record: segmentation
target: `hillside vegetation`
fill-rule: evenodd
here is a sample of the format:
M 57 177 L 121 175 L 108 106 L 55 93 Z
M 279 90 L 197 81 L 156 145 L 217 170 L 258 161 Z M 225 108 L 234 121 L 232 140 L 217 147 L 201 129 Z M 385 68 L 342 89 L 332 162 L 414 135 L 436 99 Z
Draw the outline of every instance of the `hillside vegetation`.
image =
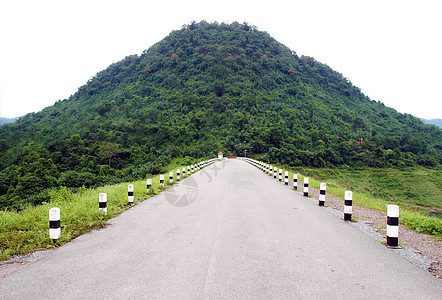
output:
M 246 24 L 193 23 L 174 31 L 140 55 L 131 55 L 99 72 L 73 95 L 37 113 L 28 114 L 12 124 L 0 126 L 0 207 L 17 208 L 27 204 L 38 204 L 50 198 L 47 189 L 53 187 L 90 187 L 145 178 L 147 174 L 158 174 L 176 157 L 213 157 L 219 151 L 239 155 L 244 153 L 261 154 L 268 161 L 312 167 L 351 166 L 383 167 L 436 166 L 441 162 L 442 134 L 436 126 L 426 125 L 411 115 L 399 113 L 380 102 L 371 100 L 339 73 L 310 57 L 300 56 L 275 40 L 268 34 Z

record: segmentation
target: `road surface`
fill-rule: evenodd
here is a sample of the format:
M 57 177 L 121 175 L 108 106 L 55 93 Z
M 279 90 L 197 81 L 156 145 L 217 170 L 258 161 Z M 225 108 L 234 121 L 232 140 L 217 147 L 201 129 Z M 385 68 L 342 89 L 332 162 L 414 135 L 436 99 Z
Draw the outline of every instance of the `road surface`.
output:
M 249 164 L 239 160 L 226 160 L 212 165 L 186 179 L 169 191 L 148 199 L 112 220 L 108 227 L 88 233 L 63 246 L 0 280 L 0 299 L 262 299 L 363 298 L 442 299 L 442 281 L 400 257 L 384 246 L 323 209 Z

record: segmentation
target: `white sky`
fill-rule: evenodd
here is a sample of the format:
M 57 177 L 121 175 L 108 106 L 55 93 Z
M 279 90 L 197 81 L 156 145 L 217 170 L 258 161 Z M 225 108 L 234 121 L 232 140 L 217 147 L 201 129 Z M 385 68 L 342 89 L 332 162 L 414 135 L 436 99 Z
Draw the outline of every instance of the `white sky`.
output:
M 58 100 L 67 98 L 99 71 L 131 54 L 138 54 L 183 25 L 192 21 L 247 22 L 270 35 L 300 55 L 308 55 L 340 72 L 372 99 L 379 100 L 401 112 L 425 118 L 442 118 L 442 0 L 330 0 L 246 1 L 236 0 L 210 1 L 158 0 L 152 1 L 130 0 L 115 1 L 109 0 L 1 0 L 0 5 L 0 117 L 14 117 L 42 109 Z

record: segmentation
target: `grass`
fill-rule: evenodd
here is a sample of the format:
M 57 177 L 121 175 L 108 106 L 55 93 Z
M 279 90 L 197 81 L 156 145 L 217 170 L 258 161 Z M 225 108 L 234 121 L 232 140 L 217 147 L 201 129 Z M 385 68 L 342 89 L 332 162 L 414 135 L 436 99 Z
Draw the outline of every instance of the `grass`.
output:
M 92 189 L 80 189 L 75 192 L 66 188 L 56 188 L 49 191 L 51 202 L 35 207 L 30 206 L 19 212 L 9 211 L 0 211 L 0 260 L 5 260 L 14 256 L 27 254 L 37 250 L 50 249 L 61 245 L 93 229 L 106 226 L 108 220 L 140 202 L 158 193 L 162 188 L 159 183 L 159 175 L 149 176 L 152 180 L 152 187 L 148 194 L 146 188 L 146 180 L 110 185 Z M 59 207 L 61 214 L 61 238 L 54 243 L 49 237 L 49 222 L 48 215 L 51 207 Z M 176 182 L 176 171 L 178 167 L 182 171 L 183 165 L 179 165 L 181 161 L 172 163 L 169 167 L 169 171 L 164 174 L 165 190 L 169 184 L 169 172 L 174 172 L 174 182 Z M 107 193 L 107 215 L 98 211 L 98 197 L 100 193 Z M 134 184 L 134 204 L 128 204 L 128 194 L 127 190 L 128 184 Z M 188 177 L 182 174 L 181 174 L 181 179 Z
M 442 238 L 442 222 L 441 215 L 432 215 L 427 211 L 434 210 L 441 212 L 442 208 L 441 196 L 442 192 L 442 170 L 440 166 L 432 169 L 421 167 L 416 167 L 403 169 L 385 168 L 380 169 L 372 168 L 329 168 L 315 169 L 299 167 L 271 165 L 289 172 L 289 178 L 293 178 L 294 173 L 298 173 L 298 187 L 302 187 L 305 175 L 309 177 L 309 187 L 319 188 L 321 182 L 327 182 L 327 193 L 343 199 L 346 190 L 353 190 L 353 203 L 360 206 L 385 212 L 388 204 L 396 204 L 400 206 L 400 219 L 402 224 L 415 231 L 432 235 Z

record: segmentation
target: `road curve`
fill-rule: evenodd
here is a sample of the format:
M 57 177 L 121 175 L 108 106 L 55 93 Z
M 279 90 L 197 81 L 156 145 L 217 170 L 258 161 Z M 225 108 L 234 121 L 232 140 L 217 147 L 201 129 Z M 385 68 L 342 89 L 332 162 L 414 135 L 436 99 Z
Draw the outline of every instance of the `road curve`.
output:
M 226 160 L 212 165 L 186 179 L 172 189 L 149 199 L 130 209 L 112 220 L 107 228 L 88 233 L 63 246 L 0 280 L 0 299 L 200 299 L 259 299 L 363 298 L 441 299 L 442 281 L 398 256 L 382 245 L 340 219 L 302 197 L 301 193 L 293 191 L 245 162 L 237 160 Z

